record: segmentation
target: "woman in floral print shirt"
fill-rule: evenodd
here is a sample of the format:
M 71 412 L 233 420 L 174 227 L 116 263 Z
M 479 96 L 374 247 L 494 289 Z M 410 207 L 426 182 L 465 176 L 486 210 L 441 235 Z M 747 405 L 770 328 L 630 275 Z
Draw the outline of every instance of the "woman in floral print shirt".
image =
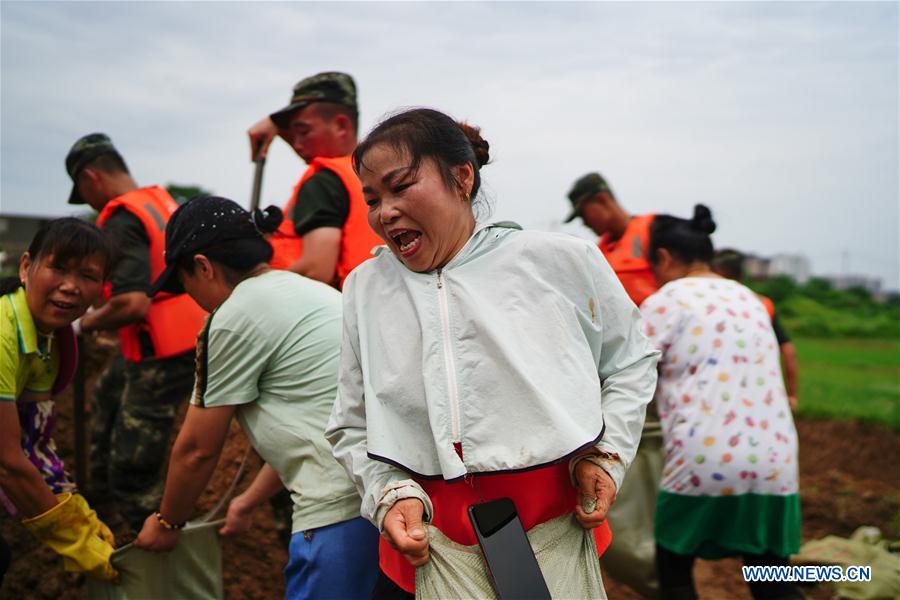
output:
M 774 565 L 787 564 L 788 556 L 799 550 L 800 512 L 798 489 L 797 437 L 782 378 L 778 347 L 766 310 L 754 293 L 742 285 L 714 274 L 709 265 L 714 251 L 709 236 L 716 227 L 706 206 L 697 205 L 692 220 L 659 215 L 651 228 L 651 263 L 661 288 L 641 305 L 649 337 L 663 352 L 657 398 L 667 455 L 657 505 L 655 531 L 662 597 L 695 598 L 690 567 L 697 556 L 707 560 L 742 555 L 746 564 Z M 754 583 L 750 585 L 754 598 L 793 597 L 799 592 L 786 583 Z

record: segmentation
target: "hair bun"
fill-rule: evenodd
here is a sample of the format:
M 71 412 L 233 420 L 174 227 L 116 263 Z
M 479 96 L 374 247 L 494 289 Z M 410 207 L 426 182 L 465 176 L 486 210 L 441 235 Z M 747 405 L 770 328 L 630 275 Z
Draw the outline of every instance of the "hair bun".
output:
M 463 122 L 458 122 L 459 126 L 472 146 L 479 168 L 488 163 L 490 159 L 489 148 L 489 143 L 481 137 L 481 131 L 479 127 Z
M 254 209 L 250 215 L 259 231 L 265 234 L 275 232 L 280 225 L 283 219 L 283 214 L 281 208 L 271 205 L 265 209 Z
M 691 222 L 691 227 L 696 230 L 706 234 L 712 234 L 716 229 L 716 224 L 712 218 L 712 214 L 708 207 L 702 204 L 696 204 L 694 208 L 694 213 Z

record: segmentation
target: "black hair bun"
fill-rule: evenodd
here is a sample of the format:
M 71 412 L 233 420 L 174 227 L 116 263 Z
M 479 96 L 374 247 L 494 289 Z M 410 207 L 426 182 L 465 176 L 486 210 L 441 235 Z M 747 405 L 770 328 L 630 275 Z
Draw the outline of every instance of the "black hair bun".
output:
M 252 213 L 252 219 L 261 233 L 271 233 L 277 230 L 283 219 L 283 214 L 281 208 L 271 205 L 264 209 L 255 209 Z
M 477 163 L 479 168 L 488 163 L 490 159 L 490 155 L 489 150 L 490 146 L 488 142 L 481 137 L 480 128 L 465 122 L 459 122 L 458 124 L 469 141 L 474 151 Z
M 691 228 L 706 234 L 712 234 L 716 229 L 716 224 L 712 218 L 712 214 L 708 207 L 702 204 L 696 204 L 694 208 L 694 213 L 691 222 Z

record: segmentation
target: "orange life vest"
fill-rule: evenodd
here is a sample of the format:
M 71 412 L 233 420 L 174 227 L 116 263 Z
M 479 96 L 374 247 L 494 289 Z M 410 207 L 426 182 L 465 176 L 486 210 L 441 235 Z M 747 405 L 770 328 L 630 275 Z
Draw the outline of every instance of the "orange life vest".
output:
M 186 294 L 173 295 L 166 293 L 160 293 L 153 297 L 149 311 L 142 321 L 119 328 L 122 355 L 129 361 L 138 362 L 146 358 L 168 358 L 194 349 L 197 335 L 202 328 L 207 314 Z M 126 210 L 137 217 L 141 222 L 150 242 L 149 254 L 152 281 L 164 270 L 165 226 L 171 215 L 178 206 L 166 190 L 159 187 L 148 187 L 129 192 L 109 201 L 97 217 L 97 225 L 101 228 L 113 213 L 120 209 Z M 143 332 L 148 333 L 154 352 L 153 357 L 143 356 L 140 349 L 139 336 Z
M 760 294 L 757 294 L 758 299 L 762 302 L 770 319 L 773 320 L 775 315 L 775 308 L 773 303 L 771 299 L 767 297 Z
M 631 218 L 622 236 L 616 240 L 609 240 L 608 234 L 604 234 L 599 240 L 598 245 L 633 302 L 638 306 L 650 295 L 657 291 L 658 286 L 650 266 L 649 257 L 650 227 L 655 217 L 651 214 Z
M 294 187 L 289 200 L 283 209 L 283 220 L 279 227 L 268 239 L 273 248 L 273 256 L 269 263 L 272 268 L 286 270 L 302 255 L 303 238 L 295 233 L 293 219 L 293 212 L 296 202 L 296 198 L 301 186 L 308 178 L 309 168 Z
M 270 264 L 273 268 L 286 269 L 302 255 L 302 237 L 297 235 L 294 229 L 293 214 L 299 190 L 306 181 L 321 170 L 329 170 L 337 175 L 347 191 L 349 199 L 349 212 L 342 229 L 340 250 L 336 271 L 340 286 L 352 269 L 371 257 L 371 249 L 384 243 L 369 227 L 367 219 L 368 208 L 363 196 L 361 183 L 353 169 L 350 156 L 329 158 L 317 157 L 312 160 L 301 178 L 294 188 L 290 199 L 283 209 L 284 220 L 279 228 L 269 239 L 274 249 L 274 255 Z

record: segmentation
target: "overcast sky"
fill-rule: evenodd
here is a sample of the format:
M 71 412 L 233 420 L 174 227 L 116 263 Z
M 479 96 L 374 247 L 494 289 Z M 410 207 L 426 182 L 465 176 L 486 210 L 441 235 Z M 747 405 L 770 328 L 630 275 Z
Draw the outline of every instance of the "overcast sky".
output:
M 574 178 L 599 169 L 628 211 L 690 215 L 694 202 L 709 204 L 718 223 L 715 243 L 766 255 L 786 252 L 807 254 L 817 274 L 840 273 L 842 252 L 849 252 L 849 271 L 881 276 L 889 288 L 897 289 L 900 266 L 900 161 L 899 3 L 730 2 L 672 3 L 163 3 L 0 2 L 1 78 L 0 91 L 0 212 L 16 214 L 63 215 L 73 211 L 66 203 L 71 184 L 63 167 L 64 156 L 77 137 L 97 130 L 110 134 L 140 184 L 196 184 L 247 205 L 253 174 L 245 131 L 256 119 L 286 104 L 295 81 L 322 70 L 345 70 L 357 78 L 363 134 L 387 112 L 406 106 L 432 106 L 481 126 L 496 161 L 482 172 L 496 219 L 513 219 L 528 228 L 561 230 L 589 237 L 582 225 L 559 225 L 569 207 L 564 197 Z M 288 147 L 279 141 L 271 151 L 263 186 L 263 202 L 283 205 L 304 166 Z

